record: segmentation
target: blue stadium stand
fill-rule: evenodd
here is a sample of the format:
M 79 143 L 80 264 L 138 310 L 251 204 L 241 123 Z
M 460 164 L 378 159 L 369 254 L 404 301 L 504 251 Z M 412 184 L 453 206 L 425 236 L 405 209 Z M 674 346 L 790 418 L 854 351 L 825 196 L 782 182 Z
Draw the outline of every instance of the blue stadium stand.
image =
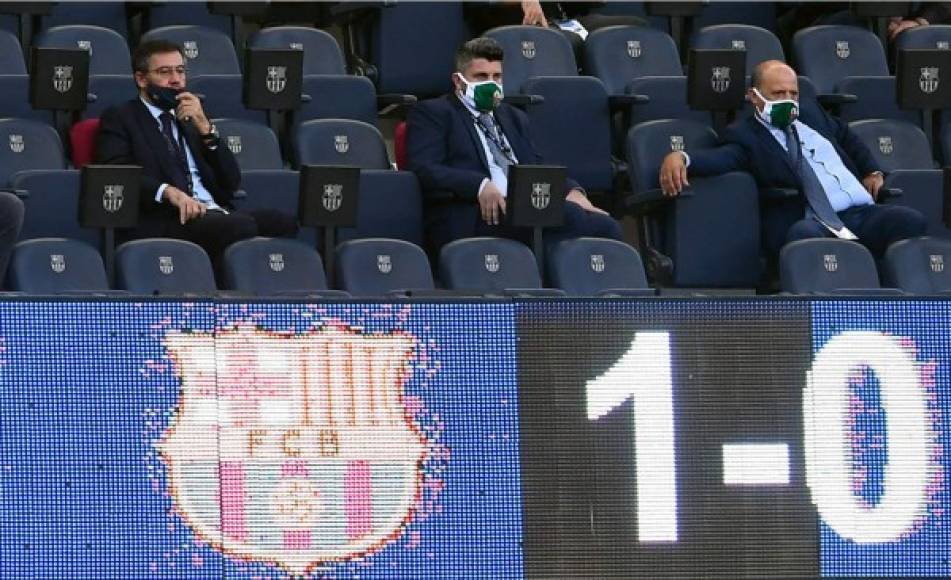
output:
M 579 238 L 560 242 L 547 254 L 548 266 L 547 272 L 552 286 L 562 289 L 570 296 L 647 296 L 654 295 L 654 290 L 649 287 L 641 258 L 637 251 L 628 244 L 615 240 L 595 238 Z
M 414 291 L 430 292 L 435 288 L 430 265 L 425 253 L 418 245 L 406 241 L 382 238 L 367 238 L 342 242 L 336 249 L 335 279 L 337 287 L 355 296 L 381 296 L 410 293 Z
M 109 292 L 109 286 L 102 258 L 98 251 L 90 245 L 77 240 L 47 237 L 21 241 L 15 246 L 7 275 L 7 285 L 11 290 L 34 294 L 92 293 Z
M 951 268 L 946 266 L 951 266 L 951 240 L 926 237 L 897 241 L 886 250 L 883 266 L 883 277 L 886 283 L 911 294 L 926 295 L 951 293 Z
M 149 295 L 160 294 L 213 294 L 217 291 L 211 262 L 205 251 L 199 246 L 189 241 L 159 238 L 129 241 L 119 246 L 116 251 L 116 284 L 118 288 L 132 293 Z

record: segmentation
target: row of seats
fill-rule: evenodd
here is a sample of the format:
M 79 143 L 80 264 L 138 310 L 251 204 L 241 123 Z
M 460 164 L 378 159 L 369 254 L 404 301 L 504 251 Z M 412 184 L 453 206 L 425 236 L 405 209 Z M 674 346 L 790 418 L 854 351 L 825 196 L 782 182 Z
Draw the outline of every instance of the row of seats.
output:
M 223 257 L 223 277 L 225 289 L 257 296 L 317 294 L 327 296 L 382 296 L 390 294 L 438 295 L 428 259 L 420 246 L 400 240 L 373 238 L 340 243 L 335 252 L 335 278 L 340 292 L 328 291 L 321 257 L 313 248 L 296 240 L 255 238 L 230 245 Z M 561 243 L 549 255 L 550 278 L 554 288 L 543 288 L 535 258 L 527 246 L 511 240 L 492 238 L 471 238 L 450 243 L 440 252 L 439 275 L 445 289 L 464 292 L 546 296 L 581 295 L 651 295 L 640 258 L 631 246 L 614 240 L 582 238 Z M 197 245 L 182 240 L 150 239 L 124 243 L 116 251 L 116 288 L 138 294 L 213 294 L 218 290 L 209 256 Z M 110 287 L 99 251 L 84 242 L 62 238 L 41 238 L 18 243 L 13 253 L 7 283 L 11 290 L 37 294 L 108 291 Z

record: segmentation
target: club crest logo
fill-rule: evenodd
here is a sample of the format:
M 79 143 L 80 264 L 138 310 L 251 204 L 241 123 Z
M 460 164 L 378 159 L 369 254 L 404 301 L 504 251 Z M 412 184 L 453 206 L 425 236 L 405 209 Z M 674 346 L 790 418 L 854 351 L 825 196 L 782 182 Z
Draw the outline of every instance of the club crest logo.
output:
M 642 48 L 641 44 L 639 40 L 628 40 L 626 44 L 627 46 L 627 53 L 630 58 L 635 59 L 640 58 L 642 54 Z
M 838 270 L 837 256 L 834 254 L 827 254 L 823 256 L 824 269 L 829 272 L 834 272 Z
M 534 41 L 521 41 L 521 52 L 526 59 L 534 59 L 536 55 L 536 49 Z
M 592 270 L 597 273 L 602 273 L 605 269 L 605 262 L 603 254 L 592 254 L 590 257 L 590 265 Z
M 684 137 L 681 135 L 670 135 L 670 147 L 671 151 L 684 151 Z
M 731 70 L 730 67 L 713 67 L 712 70 L 711 85 L 714 91 L 718 93 L 724 93 L 730 87 L 730 74 Z
M 50 254 L 50 264 L 51 268 L 54 273 L 60 274 L 64 272 L 66 268 L 66 264 L 64 255 L 58 254 Z
M 183 41 L 183 48 L 185 55 L 188 59 L 196 59 L 199 55 L 199 49 L 197 41 Z
M 88 52 L 91 57 L 93 53 L 92 42 L 88 40 L 78 40 L 77 45 L 79 49 L 84 50 Z
M 921 91 L 927 94 L 933 93 L 938 89 L 939 83 L 939 67 L 920 67 L 919 87 Z
M 240 135 L 231 135 L 227 137 L 227 145 L 229 149 L 232 153 L 236 155 L 241 153 L 242 149 L 242 139 Z
M 347 135 L 338 135 L 334 137 L 334 146 L 336 151 L 341 154 L 344 154 L 348 152 L 350 147 L 349 140 Z
M 286 66 L 268 66 L 267 69 L 266 86 L 269 92 L 276 94 L 282 93 L 286 86 Z
M 943 272 L 944 268 L 944 264 L 943 255 L 939 254 L 933 254 L 929 256 L 930 268 L 934 273 L 939 273 Z
M 380 273 L 385 274 L 389 274 L 392 270 L 392 263 L 390 255 L 377 255 L 377 268 Z
M 285 265 L 284 258 L 283 254 L 277 253 L 269 254 L 269 267 L 272 271 L 276 272 L 280 272 L 284 270 Z
M 304 576 L 320 564 L 361 559 L 399 539 L 417 511 L 423 492 L 423 465 L 429 455 L 429 441 L 413 422 L 403 393 L 415 347 L 415 338 L 401 333 L 365 335 L 340 325 L 300 334 L 266 332 L 246 325 L 212 334 L 170 331 L 163 342 L 181 380 L 180 398 L 174 418 L 156 446 L 166 466 L 169 492 L 176 514 L 204 541 L 236 560 L 274 563 L 296 577 Z M 310 361 L 308 365 L 287 365 L 298 360 Z
M 73 66 L 60 65 L 62 66 L 54 66 L 54 72 L 52 82 L 55 90 L 61 93 L 65 93 L 69 91 L 73 84 Z
M 335 212 L 342 206 L 342 196 L 343 184 L 324 184 L 322 196 L 322 206 L 329 212 Z
M 951 42 L 947 41 L 940 41 L 940 40 L 936 42 L 936 49 L 941 50 L 949 50 L 950 47 L 951 49 Z
M 849 42 L 847 41 L 835 41 L 836 54 L 839 59 L 848 59 L 851 53 Z
M 15 153 L 22 153 L 25 149 L 25 143 L 22 135 L 16 134 L 9 134 L 8 136 L 10 149 Z
M 158 256 L 159 269 L 162 274 L 167 275 L 171 275 L 174 271 L 174 267 L 173 260 L 171 256 Z
M 119 184 L 104 185 L 102 200 L 103 207 L 107 212 L 112 213 L 118 212 L 122 207 L 124 199 L 123 193 L 125 185 Z
M 880 152 L 885 155 L 892 155 L 894 147 L 892 137 L 890 136 L 878 136 L 878 144 Z
M 298 50 L 303 51 L 304 47 L 303 43 L 297 42 L 291 42 L 288 47 L 292 50 Z
M 491 273 L 495 273 L 499 271 L 500 267 L 500 260 L 498 254 L 486 254 L 484 257 L 484 264 L 487 271 Z
M 549 183 L 533 183 L 532 188 L 531 201 L 534 208 L 541 211 L 545 209 L 549 206 L 551 198 L 551 187 Z
M 731 41 L 731 48 L 734 50 L 746 50 L 745 40 L 739 39 L 735 39 Z

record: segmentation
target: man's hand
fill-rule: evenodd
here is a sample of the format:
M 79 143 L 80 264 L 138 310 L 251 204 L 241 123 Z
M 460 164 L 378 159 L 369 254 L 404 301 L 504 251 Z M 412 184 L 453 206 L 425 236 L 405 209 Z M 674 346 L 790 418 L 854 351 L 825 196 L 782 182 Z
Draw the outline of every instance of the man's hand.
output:
M 190 121 L 201 135 L 208 134 L 211 130 L 211 124 L 205 115 L 200 100 L 195 95 L 189 92 L 182 92 L 177 97 L 179 103 L 176 109 L 177 118 L 186 122 Z
M 183 225 L 190 220 L 204 216 L 207 211 L 207 206 L 181 190 L 169 184 L 163 192 L 163 197 L 171 204 L 179 209 L 180 217 L 180 223 Z
M 478 200 L 482 218 L 488 225 L 499 225 L 501 215 L 505 214 L 506 208 L 506 204 L 505 199 L 501 192 L 495 184 L 489 180 L 478 195 Z
M 908 29 L 920 26 L 919 22 L 915 20 L 892 20 L 888 26 L 888 31 L 889 39 L 893 40 L 902 32 Z
M 548 24 L 543 11 L 538 0 L 525 0 L 521 2 L 523 14 L 523 25 L 536 25 L 542 27 L 547 27 Z
M 566 195 L 566 201 L 574 203 L 578 205 L 584 210 L 590 212 L 606 215 L 609 213 L 593 205 L 584 193 L 577 189 L 573 189 Z
M 884 179 L 881 173 L 872 173 L 866 176 L 862 179 L 862 183 L 873 199 L 877 201 L 879 192 L 884 183 Z
M 659 182 L 664 195 L 669 196 L 675 196 L 679 194 L 685 186 L 689 186 L 687 175 L 687 169 L 684 157 L 680 152 L 674 151 L 665 156 L 660 169 Z

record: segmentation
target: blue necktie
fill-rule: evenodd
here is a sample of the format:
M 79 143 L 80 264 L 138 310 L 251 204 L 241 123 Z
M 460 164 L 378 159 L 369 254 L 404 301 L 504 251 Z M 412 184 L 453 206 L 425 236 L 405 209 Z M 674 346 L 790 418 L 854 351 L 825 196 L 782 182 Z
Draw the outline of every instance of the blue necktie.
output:
M 479 124 L 485 135 L 489 149 L 496 164 L 507 174 L 509 166 L 513 164 L 512 158 L 503 151 L 503 147 L 507 148 L 502 140 L 501 133 L 491 113 L 483 113 L 479 115 Z
M 845 226 L 831 205 L 822 185 L 808 161 L 803 158 L 797 133 L 791 124 L 785 131 L 787 148 L 789 157 L 801 180 L 803 192 L 808 203 L 809 208 L 817 219 L 827 226 L 839 231 Z
M 162 133 L 167 145 L 169 153 L 176 159 L 183 173 L 185 181 L 175 184 L 178 188 L 183 189 L 192 195 L 192 180 L 185 153 L 180 144 L 175 138 L 172 130 L 173 116 L 168 112 L 164 112 L 158 116 L 162 124 Z

